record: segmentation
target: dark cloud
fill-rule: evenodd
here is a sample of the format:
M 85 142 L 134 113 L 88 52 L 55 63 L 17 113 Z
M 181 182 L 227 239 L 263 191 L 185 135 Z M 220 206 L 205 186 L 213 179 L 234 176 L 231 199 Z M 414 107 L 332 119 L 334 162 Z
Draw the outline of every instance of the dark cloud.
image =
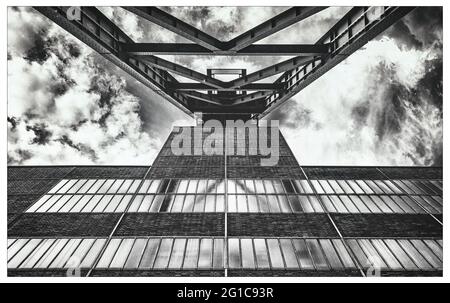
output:
M 48 143 L 52 135 L 52 132 L 47 129 L 47 125 L 43 123 L 39 123 L 41 124 L 36 124 L 31 126 L 29 125 L 25 126 L 27 131 L 31 131 L 33 132 L 35 136 L 32 140 L 32 144 L 35 144 L 44 145 Z
M 17 118 L 13 117 L 9 117 L 9 115 L 7 118 L 7 122 L 12 125 L 11 126 L 10 130 L 13 131 L 16 129 L 18 123 Z
M 80 143 L 77 144 L 72 141 L 67 135 L 64 135 L 59 138 L 58 138 L 53 141 L 61 143 L 62 145 L 66 145 L 86 155 L 94 162 L 99 159 L 98 158 L 95 151 L 95 150 L 84 144 Z

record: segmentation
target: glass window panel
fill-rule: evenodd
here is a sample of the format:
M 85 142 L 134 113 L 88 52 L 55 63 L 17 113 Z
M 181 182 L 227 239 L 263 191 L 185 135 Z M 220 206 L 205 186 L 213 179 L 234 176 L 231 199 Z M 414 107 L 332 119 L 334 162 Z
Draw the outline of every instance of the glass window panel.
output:
M 397 240 L 398 243 L 402 248 L 414 262 L 421 270 L 429 270 L 433 268 L 431 266 L 425 259 L 409 241 L 409 240 L 404 239 L 401 239 Z
M 141 204 L 144 197 L 143 195 L 136 195 L 131 205 L 128 210 L 128 212 L 137 212 Z
M 329 197 L 330 196 L 323 195 L 321 196 L 322 202 L 327 212 L 331 212 L 332 213 L 337 212 L 337 211 Z
M 177 193 L 186 193 L 188 186 L 189 180 L 183 180 L 185 179 L 181 180 L 180 179 L 179 185 L 177 189 Z
M 430 263 L 433 268 L 438 268 L 436 269 L 442 268 L 442 262 L 429 248 L 422 240 L 410 240 L 410 241 L 413 245 L 427 261 L 429 263 Z
M 216 198 L 216 206 L 215 211 L 218 212 L 224 212 L 225 210 L 225 208 L 224 195 L 217 195 Z
M 318 180 L 310 180 L 311 183 L 318 194 L 324 194 L 325 192 L 321 185 L 320 184 Z
M 176 195 L 174 201 L 171 211 L 172 212 L 181 212 L 182 210 L 183 205 L 185 196 L 183 195 Z
M 93 195 L 91 199 L 89 201 L 81 211 L 82 212 L 92 212 L 92 211 L 96 206 L 99 202 L 102 197 L 101 195 Z
M 36 212 L 45 212 L 53 206 L 62 196 L 60 195 L 53 195 L 41 206 L 37 209 L 36 208 Z
M 107 247 L 103 253 L 96 267 L 99 268 L 108 268 L 117 250 L 121 243 L 122 239 L 115 238 L 110 240 Z
M 198 180 L 191 180 L 193 179 L 189 180 L 189 184 L 188 186 L 187 193 L 196 193 L 197 188 Z
M 108 191 L 108 190 L 114 182 L 116 180 L 110 179 L 109 179 L 105 181 L 102 186 L 98 189 L 97 193 L 102 194 L 107 193 Z
M 83 260 L 86 255 L 92 246 L 95 240 L 96 239 L 83 239 L 76 250 L 73 253 L 66 265 L 66 267 L 76 267 L 80 268 Z
M 256 259 L 257 265 L 259 269 L 264 268 L 270 268 L 268 256 L 268 252 L 265 241 L 264 239 L 253 239 L 254 243 Z
M 59 212 L 69 212 L 77 203 L 82 197 L 82 195 L 72 195 L 74 196 L 70 196 L 70 198 L 59 210 Z
M 430 196 L 426 196 L 418 197 L 420 196 L 415 196 L 416 199 L 422 202 L 424 200 L 427 202 L 425 203 L 420 203 L 431 213 L 437 214 L 435 213 L 441 214 L 443 210 L 442 205 L 443 204 L 440 204 L 431 197 Z
M 158 191 L 158 187 L 159 189 L 161 181 L 160 179 L 157 179 L 153 180 L 148 190 L 148 193 L 157 193 Z
M 403 270 L 402 266 L 388 248 L 382 240 L 378 239 L 374 239 L 371 241 L 373 245 L 391 269 L 398 270 Z M 362 241 L 366 241 L 368 242 L 370 240 L 360 240 Z
M 93 194 L 97 192 L 97 191 L 103 184 L 106 180 L 104 179 L 100 179 L 96 181 L 87 191 L 87 193 Z
M 49 268 L 64 268 L 67 262 L 73 253 L 79 245 L 81 241 L 81 239 L 71 239 L 64 247 L 50 265 Z
M 395 193 L 387 184 L 382 181 L 384 180 L 375 180 L 371 181 L 374 182 L 377 186 L 380 190 L 381 189 L 383 193 L 388 194 L 393 194 Z
M 242 262 L 242 268 L 247 268 L 254 269 L 255 267 L 255 263 L 253 249 L 252 239 L 241 239 Z
M 171 179 L 168 184 L 166 192 L 169 193 L 173 193 L 177 192 L 177 188 L 179 183 L 179 180 L 177 179 Z
M 297 180 L 295 181 L 302 189 L 302 193 L 311 194 L 315 193 L 314 192 L 307 180 Z
M 366 266 L 369 267 L 374 267 L 382 269 L 388 269 L 388 267 L 385 262 L 381 255 L 377 252 L 377 249 L 375 249 L 370 241 L 366 239 L 363 239 L 358 241 L 359 244 L 361 248 L 364 252 L 367 257 Z
M 267 195 L 268 202 L 269 206 L 271 212 L 276 212 L 276 213 L 280 212 L 280 210 L 277 198 L 273 195 Z
M 271 180 L 266 180 L 268 179 L 264 180 L 263 180 L 266 192 L 267 193 L 275 193 L 275 190 Z
M 87 182 L 87 179 L 81 179 L 77 181 L 67 192 L 67 193 L 72 194 L 77 193 L 77 192 L 84 184 L 85 183 Z
M 336 181 L 340 186 L 343 189 L 344 193 L 349 194 L 354 193 L 354 191 L 352 189 L 345 180 L 336 180 Z
M 217 186 L 217 193 L 225 193 L 225 184 L 224 180 L 220 180 L 220 181 Z
M 39 261 L 35 266 L 35 268 L 47 268 L 50 264 L 60 252 L 67 244 L 69 241 L 69 239 L 57 239 L 54 244 L 47 252 Z
M 124 268 L 133 269 L 138 267 L 144 251 L 147 243 L 147 239 L 143 238 L 137 238 L 134 243 L 126 262 L 124 266 Z
M 67 191 L 71 189 L 71 187 L 79 180 L 77 179 L 72 179 L 70 180 L 61 187 L 57 192 L 58 193 L 63 194 L 67 192 Z
M 212 263 L 212 246 L 213 242 L 212 239 L 203 238 L 200 242 L 200 247 L 198 264 L 198 268 L 211 268 L 212 266 L 211 261 Z
M 343 190 L 336 181 L 337 180 L 328 180 L 328 182 L 332 188 L 335 193 L 339 194 L 343 194 L 344 192 Z
M 237 180 L 235 181 L 236 185 L 236 193 L 238 194 L 242 194 L 246 193 L 245 188 L 245 181 L 243 180 Z
M 294 187 L 290 180 L 288 179 L 283 179 L 282 182 L 284 189 L 288 194 L 292 194 L 297 192 Z
M 298 196 L 299 198 L 300 203 L 302 208 L 304 212 L 309 213 L 314 212 L 314 210 L 312 206 L 309 201 L 308 197 L 304 195 L 300 195 L 302 196 Z
M 348 240 L 346 240 L 346 242 L 351 250 L 355 256 L 357 260 L 362 266 L 363 268 L 367 268 L 371 266 L 373 266 L 369 260 L 368 259 L 365 253 L 362 249 L 357 241 L 358 240 L 350 239 Z
M 229 194 L 233 194 L 236 193 L 236 185 L 234 180 L 232 180 L 228 179 L 228 181 L 227 190 Z
M 161 244 L 153 267 L 155 269 L 160 269 L 168 267 L 168 263 L 172 249 L 173 239 L 169 238 L 164 238 L 161 240 Z
M 224 250 L 223 243 L 223 239 L 214 239 L 214 249 L 213 264 L 213 268 L 216 269 L 223 268 L 223 248 Z
M 205 212 L 214 212 L 215 210 L 215 195 L 207 195 L 205 201 Z
M 249 193 L 255 193 L 255 188 L 253 180 L 247 179 L 246 181 L 245 179 L 246 192 Z
M 414 270 L 418 269 L 418 268 L 405 252 L 394 239 L 387 239 L 383 241 L 389 248 L 390 250 L 396 258 L 402 265 L 405 269 L 410 270 Z
M 341 239 L 333 239 L 331 240 L 343 264 L 345 268 L 356 268 L 356 267 L 352 259 L 344 245 Z
M 278 195 L 278 199 L 280 206 L 281 211 L 285 213 L 291 213 L 292 211 L 290 207 L 289 203 L 287 199 L 287 196 L 282 195 Z
M 442 262 L 443 260 L 443 256 L 442 247 L 434 240 L 424 240 L 425 243 L 433 252 Z
M 83 195 L 78 201 L 78 202 L 68 211 L 72 213 L 75 212 L 79 212 L 83 210 L 86 205 L 90 200 L 93 196 L 91 195 Z
M 26 212 L 34 212 L 42 206 L 46 201 L 52 197 L 51 195 L 45 195 L 43 196 L 29 208 Z
M 59 189 L 63 187 L 66 182 L 68 182 L 68 180 L 66 179 L 64 179 L 60 181 L 51 189 L 50 189 L 48 193 L 51 194 L 58 192 Z
M 351 213 L 359 213 L 359 211 L 358 209 L 351 200 L 348 196 L 339 196 L 339 197 L 343 204 L 349 211 Z
M 89 251 L 84 258 L 81 264 L 80 265 L 81 268 L 89 268 L 93 266 L 93 264 L 101 250 L 106 242 L 106 239 L 96 239 L 94 243 L 91 247 Z
M 425 213 L 425 211 L 414 201 L 408 196 L 399 196 L 398 198 L 403 200 L 412 210 L 413 208 L 414 213 Z
M 104 195 L 97 204 L 92 211 L 93 212 L 103 212 L 103 211 L 111 200 L 113 196 L 109 195 Z
M 393 180 L 393 182 L 396 186 L 400 188 L 405 192 L 409 194 L 414 194 L 414 191 L 408 187 L 405 183 L 402 182 L 402 180 Z
M 163 195 L 155 195 L 151 205 L 149 209 L 149 212 L 159 212 L 165 196 Z
M 325 193 L 330 194 L 331 194 L 335 193 L 333 189 L 327 181 L 328 180 L 318 180 L 320 184 L 325 192 Z
M 404 192 L 398 187 L 400 186 L 395 185 L 394 182 L 393 182 L 389 180 L 383 180 L 384 184 L 389 187 L 391 192 L 397 194 L 401 194 Z
M 153 198 L 154 200 L 154 195 L 144 195 L 142 201 L 138 209 L 138 212 L 148 212 L 152 204 Z
M 415 213 L 415 211 L 399 196 L 391 196 L 391 200 L 392 198 L 394 201 L 404 212 L 409 213 Z
M 207 185 L 207 180 L 203 179 L 201 180 L 199 180 L 198 183 L 197 192 L 198 194 L 202 194 L 206 193 Z
M 119 212 L 124 212 L 129 203 L 133 196 L 131 195 L 124 195 L 122 199 L 121 199 L 119 204 L 114 211 L 114 212 L 118 213 Z M 116 197 L 112 198 L 115 199 Z M 110 205 L 112 203 L 111 201 Z M 116 195 L 119 196 L 121 195 Z M 117 199 L 119 199 L 118 197 Z M 108 212 L 108 209 L 107 210 Z
M 247 200 L 249 211 L 249 212 L 253 212 L 255 213 L 259 212 L 258 203 L 255 195 L 249 195 L 247 196 Z
M 310 195 L 308 197 L 310 201 L 310 205 L 311 204 L 315 212 L 323 212 L 323 209 L 317 197 L 315 196 Z
M 334 196 L 327 196 L 329 197 L 331 202 L 336 210 L 340 213 L 347 213 L 349 212 L 345 205 L 342 202 L 339 198 L 339 196 L 332 195 Z
M 127 192 L 127 191 L 130 187 L 133 181 L 134 180 L 128 179 L 124 180 L 124 181 L 120 187 L 117 191 L 118 194 L 123 194 Z
M 415 181 L 417 185 L 421 184 L 421 186 L 428 194 L 433 195 L 437 194 L 438 195 L 442 195 L 442 189 L 441 189 L 437 186 L 431 182 L 427 180 L 424 180 L 419 183 L 419 181 Z M 418 182 L 419 184 L 417 184 Z
M 362 194 L 366 193 L 364 191 L 358 184 L 355 180 L 346 180 L 346 181 L 348 184 L 356 194 Z
M 236 195 L 228 195 L 228 212 L 237 212 L 237 199 Z
M 334 248 L 334 247 L 329 239 L 320 239 L 319 242 L 321 246 L 332 269 L 336 269 L 339 270 L 343 269 L 343 266 L 337 253 Z
M 237 211 L 238 212 L 248 212 L 246 197 L 245 195 L 236 195 Z
M 122 185 L 125 180 L 121 179 L 118 179 L 114 181 L 111 186 L 107 189 L 106 193 L 108 193 L 115 194 L 119 189 Z
M 284 268 L 284 264 L 283 260 L 278 241 L 277 239 L 267 239 L 267 244 L 270 258 L 271 262 L 272 268 Z
M 384 193 L 382 189 L 372 180 L 364 180 L 364 181 L 367 185 L 368 186 L 369 186 L 372 192 L 376 194 L 382 194 Z
M 391 213 L 393 212 L 384 202 L 379 196 L 372 196 L 370 197 L 379 209 L 384 213 Z
M 8 239 L 8 247 L 7 251 L 8 259 L 9 261 L 14 255 L 18 251 L 27 243 L 29 239 Z M 10 241 L 12 241 L 11 245 L 10 242 Z
M 148 192 L 147 191 L 151 184 L 151 180 L 144 180 L 142 183 L 141 187 L 139 189 L 138 193 L 144 194 Z
M 433 194 L 433 192 L 426 189 L 427 188 L 422 186 L 418 186 L 420 183 L 418 181 L 402 180 L 405 184 L 417 194 Z
M 377 206 L 370 197 L 371 196 L 361 195 L 360 198 L 371 212 L 374 213 L 382 213 L 381 208 L 380 210 Z
M 195 199 L 195 195 L 186 195 L 183 206 L 182 212 L 192 212 L 194 205 Z
M 86 193 L 96 181 L 95 179 L 89 179 L 78 191 L 78 193 Z
M 369 194 L 374 194 L 374 191 L 366 184 L 365 180 L 355 180 L 355 181 L 358 185 L 363 191 L 364 193 Z
M 228 253 L 229 267 L 232 268 L 239 268 L 241 267 L 240 256 L 239 239 L 229 239 L 228 242 L 228 248 L 229 252 Z
M 257 193 L 265 193 L 264 185 L 263 184 L 262 180 L 256 179 L 258 180 L 254 180 L 255 184 L 255 188 Z
M 263 213 L 265 213 L 269 212 L 269 208 L 268 204 L 267 197 L 263 195 L 258 195 L 257 197 L 260 211 Z
M 295 248 L 295 253 L 300 266 L 303 269 L 313 269 L 314 267 L 308 248 L 305 242 L 305 240 L 301 239 L 292 239 L 293 244 Z
M 197 268 L 198 255 L 199 245 L 199 239 L 194 239 L 192 238 L 187 240 L 189 241 L 187 242 L 185 256 L 183 265 L 183 269 L 193 269 Z
M 168 268 L 175 269 L 180 269 L 182 265 L 186 243 L 186 239 L 182 239 L 178 238 L 179 239 L 175 239 L 173 245 L 172 252 L 169 263 Z
M 391 210 L 395 213 L 404 213 L 404 211 L 389 197 L 391 196 L 380 196 L 380 197 Z
M 299 199 L 299 197 L 295 195 L 289 195 L 288 198 L 290 205 L 291 208 L 293 212 L 303 212 Z
M 209 179 L 207 185 L 206 193 L 211 194 L 215 194 L 216 192 L 217 180 L 215 180 Z
M 276 193 L 283 194 L 285 193 L 285 191 L 281 181 L 277 179 L 271 181 L 273 181 L 274 188 Z
M 138 189 L 139 185 L 141 182 L 141 180 L 134 180 L 129 188 L 128 187 L 127 193 L 136 193 L 137 189 Z
M 160 242 L 160 239 L 152 238 L 150 238 L 147 243 L 147 245 L 141 259 L 141 261 L 139 265 L 139 268 L 149 269 L 153 267 L 153 265 L 156 255 L 157 254 Z
M 33 268 L 33 267 L 45 253 L 55 241 L 55 239 L 44 239 L 34 250 L 22 263 L 19 267 L 22 268 Z
M 319 269 L 328 269 L 328 266 L 324 255 L 317 240 L 313 239 L 307 239 L 306 242 L 308 246 L 310 253 L 316 268 Z
M 68 202 L 71 197 L 72 199 L 72 195 L 63 195 L 57 202 L 53 204 L 53 205 L 49 210 L 48 208 L 47 212 L 57 212 Z
M 195 197 L 194 208 L 193 212 L 204 212 L 205 206 L 205 195 L 196 195 Z
M 170 212 L 172 205 L 174 201 L 175 197 L 174 195 L 166 195 L 164 198 L 160 209 L 159 212 Z
M 290 239 L 280 239 L 280 244 L 284 259 L 286 264 L 286 268 L 297 268 L 299 267 L 295 253 L 295 252 Z
M 361 213 L 370 213 L 370 211 L 360 198 L 356 195 L 349 195 L 349 197 Z

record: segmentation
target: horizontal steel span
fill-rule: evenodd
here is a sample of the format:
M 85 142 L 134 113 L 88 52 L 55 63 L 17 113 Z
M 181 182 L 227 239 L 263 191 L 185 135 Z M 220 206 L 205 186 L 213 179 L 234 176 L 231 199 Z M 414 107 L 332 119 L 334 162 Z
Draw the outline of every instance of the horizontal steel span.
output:
M 192 115 L 194 111 L 210 111 L 212 106 L 215 112 L 236 113 L 245 107 L 246 112 L 253 110 L 253 118 L 262 118 L 281 105 L 364 45 L 413 9 L 413 7 L 354 7 L 345 15 L 314 44 L 254 44 L 261 40 L 326 9 L 326 7 L 292 7 L 264 22 L 228 41 L 222 41 L 173 16 L 165 10 L 155 7 L 123 7 L 143 19 L 158 25 L 190 41 L 190 43 L 175 43 L 135 42 L 115 24 L 94 7 L 81 7 L 80 12 L 81 18 L 74 20 L 68 18 L 67 13 L 68 7 L 36 7 L 35 9 L 76 37 L 139 81 L 185 112 Z M 203 71 L 197 71 L 181 64 L 158 57 L 158 55 L 169 55 L 174 56 L 185 55 L 226 56 L 288 56 L 292 57 L 255 71 L 249 71 L 236 67 L 232 69 L 213 68 Z M 217 75 L 224 74 L 235 78 L 229 81 L 218 80 Z M 274 82 L 260 82 L 274 76 L 279 76 Z M 194 82 L 180 80 L 180 77 Z

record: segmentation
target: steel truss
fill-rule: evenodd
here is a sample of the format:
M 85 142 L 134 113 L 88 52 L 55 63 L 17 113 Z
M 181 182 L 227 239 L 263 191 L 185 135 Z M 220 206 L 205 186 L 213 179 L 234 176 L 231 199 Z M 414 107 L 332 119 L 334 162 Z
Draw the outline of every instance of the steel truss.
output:
M 80 7 L 80 17 L 72 20 L 67 13 L 69 7 L 35 7 L 35 9 L 69 32 L 139 81 L 188 114 L 200 111 L 207 113 L 229 113 L 250 112 L 253 118 L 260 118 L 268 114 L 349 56 L 368 42 L 411 11 L 414 7 L 354 7 L 314 44 L 253 44 L 323 10 L 326 7 L 293 7 L 228 41 L 222 41 L 208 34 L 156 7 L 123 7 L 127 10 L 146 20 L 156 24 L 187 39 L 193 43 L 136 43 L 115 24 L 94 7 Z M 237 77 L 230 81 L 220 81 L 210 69 L 206 74 L 156 56 L 159 55 L 253 56 L 294 56 L 278 63 L 248 74 L 245 70 L 240 70 Z M 191 83 L 178 81 L 173 74 L 195 81 Z M 275 82 L 260 82 L 262 80 L 281 74 Z M 235 74 L 236 69 L 230 69 L 229 74 Z

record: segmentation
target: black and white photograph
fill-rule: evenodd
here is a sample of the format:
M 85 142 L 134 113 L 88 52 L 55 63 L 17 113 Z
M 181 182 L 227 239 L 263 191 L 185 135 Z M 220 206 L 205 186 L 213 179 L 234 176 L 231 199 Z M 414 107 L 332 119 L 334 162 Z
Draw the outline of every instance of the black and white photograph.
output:
M 255 281 L 269 276 L 271 281 L 389 281 L 406 278 L 412 281 L 445 278 L 443 257 L 444 93 L 444 6 L 413 6 L 387 1 L 382 6 L 359 2 L 324 6 L 292 1 L 290 6 L 275 2 L 228 3 L 216 1 L 204 7 L 189 1 L 173 5 L 159 1 L 130 6 L 82 5 L 74 1 L 48 7 L 35 0 L 36 6 L 12 4 L 5 7 L 5 103 L 6 128 L 4 140 L 5 166 L 3 264 L 6 279 L 38 278 L 47 281 L 91 281 L 97 279 L 151 281 L 175 277 L 174 282 Z M 183 288 L 176 296 L 214 300 L 214 291 L 195 293 Z M 273 290 L 260 288 L 259 293 L 241 292 L 237 296 L 273 298 Z

